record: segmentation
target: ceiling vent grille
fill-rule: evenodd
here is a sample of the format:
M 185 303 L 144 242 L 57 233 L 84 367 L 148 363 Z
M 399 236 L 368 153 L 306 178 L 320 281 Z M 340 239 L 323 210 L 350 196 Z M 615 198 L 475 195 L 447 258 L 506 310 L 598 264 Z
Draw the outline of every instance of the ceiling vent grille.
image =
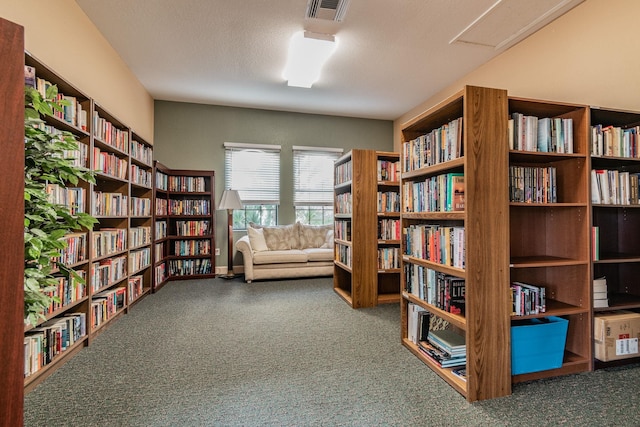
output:
M 313 19 L 322 19 L 340 22 L 344 19 L 348 6 L 350 0 L 309 0 L 307 5 L 306 18 Z

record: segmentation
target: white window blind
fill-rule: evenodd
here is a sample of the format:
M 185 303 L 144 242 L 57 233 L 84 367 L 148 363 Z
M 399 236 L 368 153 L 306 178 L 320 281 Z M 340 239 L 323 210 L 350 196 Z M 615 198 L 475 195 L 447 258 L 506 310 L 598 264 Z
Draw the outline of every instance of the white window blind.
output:
M 232 143 L 225 143 L 225 188 L 237 190 L 244 205 L 279 205 L 280 201 L 280 145 L 274 145 Z
M 293 146 L 293 153 L 294 200 L 294 206 L 324 206 L 333 204 L 334 170 L 334 162 L 342 155 L 343 149 L 309 147 Z

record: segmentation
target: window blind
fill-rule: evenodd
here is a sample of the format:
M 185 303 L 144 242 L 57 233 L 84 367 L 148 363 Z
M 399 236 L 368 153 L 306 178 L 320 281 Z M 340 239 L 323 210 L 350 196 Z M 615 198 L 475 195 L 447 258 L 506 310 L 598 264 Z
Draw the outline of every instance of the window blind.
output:
M 334 162 L 342 155 L 342 149 L 294 146 L 293 151 L 294 206 L 329 206 L 333 204 L 334 170 Z
M 244 205 L 280 205 L 280 146 L 276 145 L 233 143 L 225 143 L 225 188 L 237 190 Z

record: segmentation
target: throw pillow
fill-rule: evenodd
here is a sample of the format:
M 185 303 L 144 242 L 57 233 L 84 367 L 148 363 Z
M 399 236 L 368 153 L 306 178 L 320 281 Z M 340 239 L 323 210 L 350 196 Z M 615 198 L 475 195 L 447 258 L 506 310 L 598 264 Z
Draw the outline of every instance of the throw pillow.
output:
M 271 250 L 283 250 L 298 249 L 298 231 L 295 223 L 291 225 L 287 225 L 271 227 L 262 227 L 266 243 L 270 251 Z
M 312 225 L 299 224 L 300 242 L 300 248 L 319 248 L 323 246 L 326 242 L 328 232 L 333 230 L 333 225 L 312 226 Z
M 248 227 L 247 231 L 251 246 L 252 250 L 257 252 L 264 251 L 268 251 L 269 249 L 266 243 L 263 231 L 261 228 L 256 228 Z
M 326 237 L 325 242 L 321 247 L 322 248 L 330 248 L 332 249 L 334 245 L 334 230 L 329 230 L 327 233 Z

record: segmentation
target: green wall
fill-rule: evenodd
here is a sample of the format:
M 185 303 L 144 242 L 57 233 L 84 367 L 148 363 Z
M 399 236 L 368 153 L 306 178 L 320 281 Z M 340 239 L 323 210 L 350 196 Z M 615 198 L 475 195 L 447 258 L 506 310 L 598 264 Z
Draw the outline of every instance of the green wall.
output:
M 214 169 L 216 178 L 215 192 L 217 204 L 224 188 L 224 142 L 272 144 L 281 145 L 281 202 L 279 210 L 279 223 L 284 224 L 293 222 L 295 218 L 293 205 L 292 146 L 336 147 L 343 148 L 346 152 L 354 148 L 393 151 L 393 121 L 387 121 L 232 107 L 162 101 L 155 101 L 154 148 L 154 158 L 172 169 Z M 216 215 L 216 245 L 222 252 L 216 260 L 216 266 L 227 266 L 226 212 L 220 211 Z M 241 255 L 234 257 L 234 265 L 242 264 Z M 234 239 L 240 238 L 240 233 Z

